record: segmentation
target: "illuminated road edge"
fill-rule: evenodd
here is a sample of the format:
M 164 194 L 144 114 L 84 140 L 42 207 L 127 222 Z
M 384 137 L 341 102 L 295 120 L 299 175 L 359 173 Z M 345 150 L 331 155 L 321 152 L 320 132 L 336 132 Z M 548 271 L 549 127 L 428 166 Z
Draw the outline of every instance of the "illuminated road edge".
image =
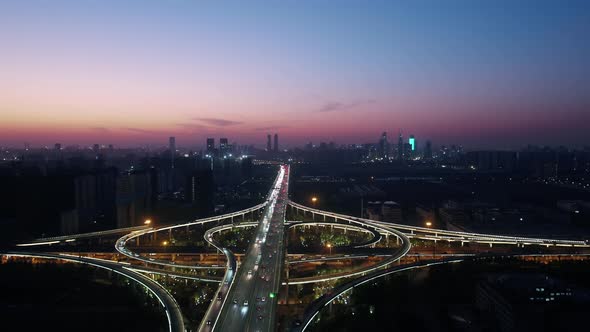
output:
M 85 264 L 110 271 L 117 273 L 140 284 L 153 294 L 157 298 L 164 309 L 167 317 L 170 332 L 185 332 L 184 323 L 180 307 L 174 298 L 165 288 L 155 281 L 145 276 L 117 263 L 111 262 L 110 263 L 79 257 L 46 253 L 22 252 L 6 252 L 0 254 L 9 257 L 24 257 L 62 260 L 77 263 Z
M 290 201 L 289 202 L 290 206 L 298 211 L 310 212 L 312 216 L 316 215 L 333 218 L 337 222 L 341 221 L 358 224 L 384 227 L 388 229 L 394 229 L 406 231 L 405 235 L 411 238 L 416 238 L 435 241 L 455 241 L 465 243 L 472 242 L 490 244 L 496 244 L 531 245 L 557 246 L 568 247 L 590 247 L 588 241 L 538 238 L 497 235 L 443 230 L 405 225 L 395 223 L 376 221 L 312 208 Z
M 250 208 L 222 215 L 207 218 L 199 219 L 191 222 L 153 229 L 153 228 L 135 231 L 123 236 L 116 241 L 115 247 L 118 252 L 128 257 L 142 261 L 151 264 L 182 268 L 197 269 L 212 269 L 217 268 L 212 266 L 186 265 L 176 264 L 170 261 L 160 260 L 145 257 L 132 251 L 126 247 L 127 242 L 140 236 L 178 228 L 204 224 L 214 222 L 219 222 L 223 220 L 229 219 L 233 221 L 233 218 L 246 215 L 246 214 L 255 212 L 265 207 L 267 203 L 266 201 L 262 203 Z

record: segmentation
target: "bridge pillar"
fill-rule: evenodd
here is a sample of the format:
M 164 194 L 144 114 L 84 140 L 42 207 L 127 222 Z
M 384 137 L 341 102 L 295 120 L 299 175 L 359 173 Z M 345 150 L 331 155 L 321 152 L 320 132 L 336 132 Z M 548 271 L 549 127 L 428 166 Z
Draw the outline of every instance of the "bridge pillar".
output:
M 312 210 L 311 214 L 312 212 L 312 220 L 315 220 L 315 214 Z
M 461 247 L 465 246 L 464 245 L 464 241 L 461 241 Z
M 326 221 L 326 215 L 323 215 L 323 220 Z
M 140 244 L 139 236 L 137 237 L 136 238 L 136 246 L 139 246 Z
M 244 214 L 242 214 L 242 221 L 244 221 Z
M 399 245 L 400 238 L 397 236 L 396 237 L 396 244 Z
M 169 241 L 173 240 L 172 239 L 172 229 L 169 229 Z
M 411 230 L 411 234 L 413 235 L 414 234 L 414 230 L 412 228 Z
M 490 248 L 493 247 L 493 244 L 491 243 L 489 243 Z

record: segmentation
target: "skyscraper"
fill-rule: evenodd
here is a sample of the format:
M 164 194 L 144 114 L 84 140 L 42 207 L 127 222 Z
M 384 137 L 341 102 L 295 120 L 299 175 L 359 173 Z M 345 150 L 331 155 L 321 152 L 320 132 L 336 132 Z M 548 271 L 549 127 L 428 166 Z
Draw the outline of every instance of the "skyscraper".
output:
M 215 147 L 214 138 L 207 138 L 206 143 L 206 150 L 207 154 L 212 155 L 214 155 L 213 154 Z
M 400 130 L 398 141 L 398 160 L 403 160 L 404 156 L 404 148 L 403 137 L 401 132 Z
M 271 150 L 271 136 L 269 133 L 267 136 L 267 147 L 266 149 L 269 153 Z
M 274 152 L 278 152 L 278 135 L 279 134 L 275 133 L 274 138 Z
M 428 160 L 432 159 L 432 150 L 431 141 L 429 140 L 427 140 L 425 145 L 424 154 L 424 159 Z
M 413 153 L 416 149 L 415 139 L 414 135 L 410 135 L 408 143 L 411 145 L 411 150 Z
M 387 158 L 388 156 L 388 148 L 387 133 L 385 132 L 383 132 L 379 141 L 379 145 L 378 147 L 379 149 L 378 154 L 379 152 L 379 157 L 383 158 Z
M 220 138 L 220 143 L 219 148 L 221 157 L 222 157 L 226 156 L 229 152 L 229 148 L 228 139 L 226 138 Z
M 172 156 L 174 156 L 176 152 L 176 146 L 175 137 L 169 137 L 169 149 Z
M 169 137 L 169 147 L 171 162 L 171 167 L 174 168 L 174 162 L 176 151 L 176 146 L 175 137 Z

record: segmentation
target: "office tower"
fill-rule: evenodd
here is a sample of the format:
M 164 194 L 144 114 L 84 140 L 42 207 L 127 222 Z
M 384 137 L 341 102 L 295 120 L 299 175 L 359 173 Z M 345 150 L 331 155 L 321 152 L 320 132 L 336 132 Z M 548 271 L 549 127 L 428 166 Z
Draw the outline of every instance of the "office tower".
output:
M 99 149 L 99 144 L 94 144 L 93 147 L 93 152 L 97 155 L 98 155 L 100 148 Z
M 278 152 L 278 134 L 275 133 L 274 138 L 274 152 Z
M 206 169 L 204 170 L 199 170 L 191 172 L 187 177 L 185 188 L 186 188 L 185 197 L 186 201 L 192 203 L 198 210 L 199 216 L 203 217 L 211 215 L 214 209 L 214 198 L 215 188 L 212 169 Z
M 174 168 L 174 161 L 176 153 L 176 146 L 175 137 L 169 137 L 169 148 L 171 163 L 171 167 Z
M 400 130 L 398 141 L 398 160 L 403 160 L 404 158 L 404 148 L 403 137 L 401 132 Z
M 54 151 L 61 151 L 61 144 L 59 143 L 55 143 L 54 149 L 56 150 Z
M 410 135 L 408 143 L 411 145 L 411 150 L 413 153 L 416 149 L 415 139 L 414 135 Z
M 409 160 L 411 157 L 412 151 L 412 147 L 410 143 L 406 143 L 404 144 L 403 145 L 403 157 L 405 160 Z
M 432 159 L 432 150 L 431 141 L 429 140 L 427 140 L 425 145 L 424 154 L 424 159 L 428 160 Z
M 378 153 L 381 158 L 387 158 L 388 150 L 387 132 L 383 132 L 379 141 L 378 149 L 379 149 Z
M 213 154 L 215 147 L 214 138 L 207 138 L 206 141 L 206 153 L 210 155 L 214 155 Z
M 169 149 L 172 156 L 174 156 L 176 152 L 176 146 L 175 137 L 170 137 L 169 140 Z
M 228 139 L 226 138 L 220 138 L 220 146 L 219 144 L 220 155 L 223 157 L 227 156 L 229 148 Z
M 267 136 L 267 147 L 266 149 L 269 153 L 271 150 L 271 136 L 269 133 Z

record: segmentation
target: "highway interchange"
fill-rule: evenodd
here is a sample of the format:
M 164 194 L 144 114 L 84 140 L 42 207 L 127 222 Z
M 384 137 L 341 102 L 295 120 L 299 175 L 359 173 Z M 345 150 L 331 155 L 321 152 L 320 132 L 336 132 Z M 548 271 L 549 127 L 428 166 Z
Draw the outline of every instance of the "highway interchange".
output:
M 130 229 L 108 231 L 52 238 L 39 239 L 28 243 L 19 243 L 17 247 L 40 248 L 67 244 L 81 239 L 104 236 L 120 233 L 129 233 L 116 240 L 115 250 L 129 259 L 141 262 L 146 266 L 129 266 L 129 263 L 78 257 L 71 255 L 13 251 L 1 253 L 5 256 L 43 257 L 49 259 L 62 259 L 96 266 L 114 271 L 141 283 L 157 296 L 167 312 L 170 331 L 181 331 L 185 329 L 181 313 L 175 300 L 164 288 L 143 274 L 163 274 L 219 283 L 219 287 L 198 327 L 198 331 L 276 331 L 276 311 L 280 286 L 319 282 L 349 277 L 347 282 L 316 300 L 308 307 L 302 325 L 296 329 L 302 331 L 310 324 L 321 308 L 351 288 L 388 274 L 438 264 L 463 261 L 471 256 L 459 257 L 452 256 L 436 262 L 419 262 L 401 266 L 393 265 L 410 252 L 410 238 L 436 242 L 440 241 L 485 244 L 491 246 L 501 244 L 521 247 L 534 245 L 548 247 L 573 248 L 590 248 L 586 241 L 562 239 L 544 239 L 461 232 L 418 227 L 376 221 L 315 209 L 288 200 L 289 165 L 282 165 L 265 201 L 251 208 L 223 215 L 191 221 L 187 223 L 156 228 L 142 226 Z M 297 227 L 304 225 L 339 227 L 372 233 L 372 239 L 355 247 L 372 246 L 383 239 L 396 238 L 397 245 L 377 263 L 354 270 L 323 276 L 314 276 L 306 278 L 287 278 L 284 269 L 286 264 L 284 234 L 289 227 Z M 181 264 L 136 253 L 127 245 L 131 241 L 140 241 L 141 236 L 155 235 L 177 228 L 213 224 L 205 233 L 205 240 L 227 258 L 223 277 L 190 277 L 178 270 L 187 269 L 191 271 L 214 269 L 221 267 L 202 264 Z M 232 251 L 215 241 L 215 233 L 236 227 L 257 227 L 245 255 L 239 265 Z M 340 255 L 310 258 L 287 262 L 291 264 L 298 264 L 339 259 L 359 259 L 367 256 L 362 254 Z M 314 220 L 316 216 L 323 218 L 323 222 L 284 221 L 287 208 L 293 209 L 295 213 L 311 214 Z M 254 214 L 262 212 L 258 222 L 240 222 L 249 213 L 254 219 Z

